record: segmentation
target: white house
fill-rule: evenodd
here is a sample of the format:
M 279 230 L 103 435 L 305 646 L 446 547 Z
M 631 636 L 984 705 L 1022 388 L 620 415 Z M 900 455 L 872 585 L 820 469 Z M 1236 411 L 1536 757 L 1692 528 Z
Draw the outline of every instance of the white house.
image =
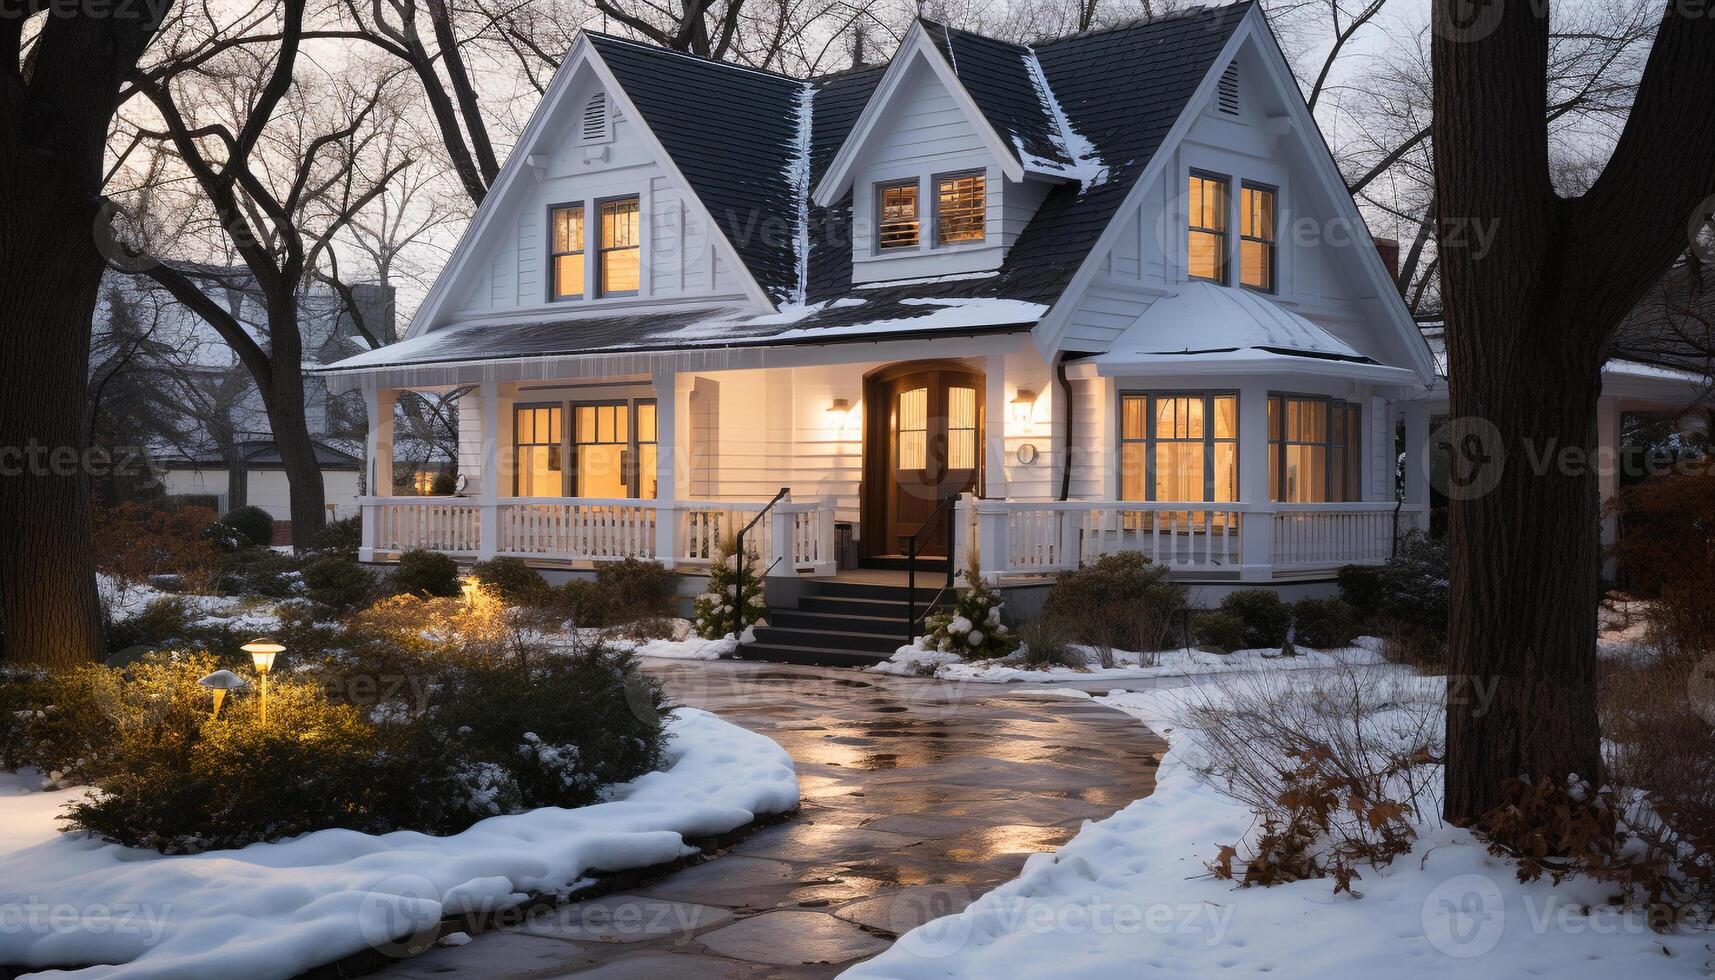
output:
M 1403 503 L 1396 498 L 1396 424 L 1404 418 L 1408 458 L 1424 445 L 1437 365 L 1356 210 L 1259 7 L 1243 2 L 1022 47 L 919 20 L 889 63 L 805 81 L 704 60 L 594 33 L 580 34 L 489 196 L 400 343 L 325 368 L 335 390 L 362 390 L 370 411 L 369 486 L 389 486 L 391 405 L 400 390 L 472 390 L 460 403 L 468 497 L 365 499 L 365 557 L 377 561 L 414 546 L 469 556 L 514 555 L 561 568 L 636 553 L 694 572 L 717 538 L 767 510 L 753 532 L 776 579 L 831 576 L 848 533 L 865 565 L 895 568 L 909 551 L 945 556 L 948 513 L 957 565 L 972 557 L 984 578 L 1021 587 L 1115 549 L 1138 549 L 1206 588 L 1327 582 L 1338 565 L 1387 558 L 1397 531 L 1422 521 L 1430 495 L 1421 467 L 1410 467 Z M 770 642 L 813 647 L 800 635 Z

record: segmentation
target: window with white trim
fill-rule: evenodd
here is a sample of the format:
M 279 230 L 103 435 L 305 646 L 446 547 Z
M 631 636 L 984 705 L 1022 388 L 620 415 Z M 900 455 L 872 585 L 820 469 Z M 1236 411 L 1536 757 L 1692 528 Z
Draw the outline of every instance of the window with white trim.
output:
M 1361 499 L 1361 413 L 1359 405 L 1328 397 L 1272 394 L 1269 401 L 1269 455 L 1271 500 L 1293 503 L 1356 501 Z
M 918 183 L 914 180 L 877 184 L 877 249 L 881 251 L 918 247 L 919 241 Z
M 981 172 L 937 176 L 936 181 L 936 240 L 938 245 L 944 245 L 984 241 L 986 228 L 986 175 Z

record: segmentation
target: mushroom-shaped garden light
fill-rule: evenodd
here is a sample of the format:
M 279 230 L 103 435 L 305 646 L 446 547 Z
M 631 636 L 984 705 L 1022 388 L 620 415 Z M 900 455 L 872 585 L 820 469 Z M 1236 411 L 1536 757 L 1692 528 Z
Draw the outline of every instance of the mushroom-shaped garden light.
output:
M 217 718 L 225 696 L 227 692 L 245 687 L 247 683 L 242 677 L 228 670 L 223 669 L 214 672 L 200 679 L 197 683 L 201 686 L 212 690 L 214 700 L 211 718 Z

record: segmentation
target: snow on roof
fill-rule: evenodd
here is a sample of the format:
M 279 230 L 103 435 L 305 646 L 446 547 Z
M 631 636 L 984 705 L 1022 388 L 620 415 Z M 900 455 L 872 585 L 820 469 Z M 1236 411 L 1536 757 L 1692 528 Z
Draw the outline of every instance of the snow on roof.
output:
M 1126 363 L 1141 357 L 1255 350 L 1292 355 L 1307 355 L 1354 361 L 1368 361 L 1363 355 L 1312 322 L 1249 290 L 1193 281 L 1155 302 L 1114 341 L 1110 352 L 1093 359 L 1100 364 Z
M 1085 190 L 1106 181 L 1108 171 L 1091 142 L 1076 130 L 1053 92 L 1034 49 L 1026 47 L 1023 59 L 1032 84 L 1047 116 L 1055 124 L 1049 135 L 1064 159 L 1071 161 L 1070 166 L 1056 159 L 1044 159 L 1030 154 L 1015 134 L 1014 143 L 1027 166 L 1034 169 L 1056 172 L 1078 181 Z

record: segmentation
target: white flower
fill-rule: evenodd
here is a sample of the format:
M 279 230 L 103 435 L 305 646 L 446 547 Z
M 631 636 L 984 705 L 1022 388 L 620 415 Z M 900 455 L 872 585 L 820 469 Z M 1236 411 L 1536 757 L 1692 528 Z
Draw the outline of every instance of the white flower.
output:
M 952 633 L 965 633 L 971 630 L 973 626 L 972 622 L 968 619 L 961 615 L 956 615 L 951 621 L 948 626 L 948 631 Z
M 973 647 L 977 647 L 982 645 L 984 638 L 983 633 L 979 630 L 972 630 L 966 638 L 967 642 Z

